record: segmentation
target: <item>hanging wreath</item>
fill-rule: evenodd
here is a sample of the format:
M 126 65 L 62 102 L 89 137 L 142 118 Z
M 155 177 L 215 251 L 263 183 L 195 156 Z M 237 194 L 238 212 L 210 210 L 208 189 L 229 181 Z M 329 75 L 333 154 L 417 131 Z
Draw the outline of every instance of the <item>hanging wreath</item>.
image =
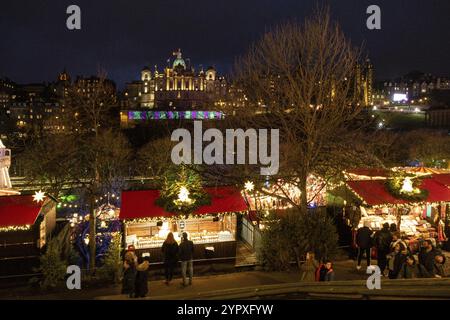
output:
M 156 204 L 166 210 L 164 211 L 181 214 L 190 214 L 201 206 L 211 204 L 210 196 L 204 191 L 201 177 L 197 172 L 185 166 L 170 168 L 164 175 L 162 188 L 160 192 L 160 197 L 156 200 Z
M 399 173 L 394 175 L 390 178 L 386 180 L 386 188 L 394 197 L 410 201 L 424 201 L 428 196 L 428 191 L 420 188 L 422 180 L 414 175 Z

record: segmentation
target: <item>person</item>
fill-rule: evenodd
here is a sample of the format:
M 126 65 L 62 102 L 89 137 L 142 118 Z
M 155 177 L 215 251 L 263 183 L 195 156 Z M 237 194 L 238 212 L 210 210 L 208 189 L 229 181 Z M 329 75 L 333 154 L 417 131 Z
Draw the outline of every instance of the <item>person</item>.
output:
M 379 267 L 381 272 L 383 275 L 387 264 L 387 256 L 390 251 L 390 245 L 392 241 L 392 236 L 389 227 L 389 223 L 383 223 L 383 228 L 376 233 L 375 238 L 375 243 L 377 251 L 377 263 Z
M 169 232 L 166 239 L 163 244 L 161 249 L 164 257 L 165 280 L 165 285 L 169 285 L 172 280 L 173 276 L 174 269 L 178 261 L 178 244 L 175 240 L 172 232 Z
M 179 254 L 181 262 L 181 268 L 183 281 L 181 285 L 186 286 L 186 276 L 187 268 L 189 268 L 189 285 L 193 284 L 192 283 L 193 273 L 193 263 L 194 249 L 194 245 L 192 241 L 188 239 L 188 234 L 185 232 L 183 232 L 182 237 L 182 241 L 179 247 Z
M 364 221 L 364 226 L 357 230 L 356 239 L 356 243 L 358 248 L 357 265 L 357 270 L 361 270 L 361 261 L 364 254 L 366 255 L 367 266 L 370 266 L 371 262 L 371 253 L 372 239 L 371 237 L 373 232 L 370 228 L 370 221 Z
M 335 275 L 335 273 L 332 267 L 332 262 L 329 260 L 327 260 L 320 270 L 320 280 L 318 281 L 334 281 Z
M 405 261 L 402 265 L 397 276 L 398 279 L 413 279 L 418 278 L 422 275 L 421 274 L 419 267 L 417 264 L 415 257 L 410 254 L 406 256 L 406 260 Z
M 397 243 L 394 248 L 392 252 L 387 256 L 388 258 L 389 279 L 395 279 L 397 278 L 403 264 L 405 263 L 406 259 L 406 252 L 407 254 L 406 247 L 401 243 Z
M 135 294 L 135 298 L 144 297 L 148 294 L 148 272 L 150 263 L 149 262 L 149 257 L 139 257 L 138 260 L 138 264 L 136 268 L 137 274 L 136 272 Z
M 124 257 L 125 261 L 129 262 L 133 261 L 133 262 L 136 267 L 137 261 L 137 257 L 134 246 L 130 245 L 132 246 L 129 246 L 127 251 L 125 253 Z
M 392 235 L 392 241 L 390 246 L 391 250 L 392 251 L 393 251 L 396 245 L 399 244 L 401 244 L 409 252 L 408 247 L 405 241 L 401 239 L 401 235 L 400 232 L 394 232 Z
M 398 231 L 397 226 L 395 223 L 391 223 L 390 228 L 389 228 L 391 233 L 393 234 L 397 232 Z
M 300 268 L 301 274 L 300 281 L 311 282 L 316 280 L 316 272 L 320 264 L 316 261 L 314 252 L 308 252 L 306 255 L 306 261 L 302 264 Z
M 448 263 L 447 264 L 447 259 L 444 254 L 440 253 L 435 256 L 434 273 L 435 277 L 441 278 L 450 276 L 450 267 Z
M 127 295 L 131 298 L 133 298 L 135 294 L 136 270 L 136 264 L 135 255 L 133 251 L 129 251 L 125 254 L 124 265 L 123 263 L 124 272 L 122 282 L 122 294 L 126 294 Z
M 434 277 L 435 275 L 435 257 L 437 253 L 436 249 L 432 246 L 432 241 L 428 239 L 427 239 L 422 243 L 422 247 L 420 251 L 418 256 L 419 258 L 419 263 L 424 277 Z

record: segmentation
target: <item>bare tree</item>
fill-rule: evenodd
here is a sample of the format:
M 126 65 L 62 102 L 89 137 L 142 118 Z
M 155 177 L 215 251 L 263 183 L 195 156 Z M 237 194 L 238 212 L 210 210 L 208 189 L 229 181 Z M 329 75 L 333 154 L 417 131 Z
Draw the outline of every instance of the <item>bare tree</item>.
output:
M 103 190 L 113 187 L 117 188 L 117 184 L 123 182 L 123 178 L 129 171 L 129 161 L 131 154 L 131 149 L 125 136 L 111 128 L 112 112 L 115 107 L 115 97 L 114 86 L 106 78 L 104 73 L 89 83 L 75 82 L 69 90 L 67 104 L 64 112 L 65 132 L 36 136 L 32 144 L 27 146 L 24 153 L 25 169 L 31 178 L 42 185 L 43 189 L 58 195 L 64 187 L 81 188 L 86 194 L 90 212 L 89 216 L 90 220 L 89 244 L 90 250 L 90 271 L 95 272 L 96 244 L 96 224 L 95 199 Z
M 280 132 L 280 171 L 273 183 L 282 182 L 297 186 L 301 192 L 300 201 L 286 196 L 287 200 L 300 209 L 300 212 L 306 212 L 308 203 L 312 200 L 307 198 L 307 179 L 310 174 L 315 173 L 328 179 L 341 173 L 343 168 L 351 164 L 364 163 L 374 160 L 366 151 L 366 139 L 361 130 L 361 115 L 362 107 L 358 102 L 354 88 L 355 69 L 360 56 L 360 50 L 354 47 L 345 37 L 339 26 L 331 21 L 329 11 L 320 9 L 302 24 L 291 22 L 280 25 L 264 34 L 260 40 L 250 47 L 249 51 L 237 61 L 235 76 L 236 83 L 246 95 L 247 106 L 238 111 L 236 117 L 231 117 L 234 123 L 245 127 L 262 128 L 278 128 Z
M 171 151 L 174 144 L 169 137 L 165 137 L 167 138 L 162 138 L 151 141 L 144 145 L 139 151 L 137 157 L 137 165 L 139 173 L 140 174 L 147 177 L 151 177 L 157 179 L 158 177 L 162 177 L 164 173 L 172 163 L 171 156 Z
M 114 183 L 115 178 L 120 176 L 130 155 L 128 142 L 122 135 L 113 133 L 109 128 L 111 112 L 114 108 L 116 103 L 114 86 L 106 78 L 106 72 L 99 72 L 99 76 L 91 84 L 79 81 L 73 85 L 69 93 L 68 117 L 73 119 L 72 132 L 76 132 L 80 150 L 77 174 L 74 178 L 78 180 L 87 193 L 90 210 L 89 218 L 90 224 L 89 241 L 90 253 L 90 271 L 95 273 L 96 241 L 96 223 L 95 198 L 103 188 Z

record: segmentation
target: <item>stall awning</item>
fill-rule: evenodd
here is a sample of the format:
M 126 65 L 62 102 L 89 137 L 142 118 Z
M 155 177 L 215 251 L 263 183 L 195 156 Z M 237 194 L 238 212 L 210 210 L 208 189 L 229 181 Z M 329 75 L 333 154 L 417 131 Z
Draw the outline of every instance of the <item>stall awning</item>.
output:
M 370 206 L 381 205 L 408 204 L 410 201 L 397 198 L 390 194 L 385 185 L 385 180 L 363 180 L 361 181 L 346 181 L 349 188 L 365 201 L 365 203 Z M 419 188 L 428 191 L 428 195 L 424 202 L 438 202 L 442 201 L 446 202 L 450 201 L 450 188 L 447 187 L 433 178 L 427 178 L 422 180 L 422 183 Z
M 382 179 L 386 178 L 390 175 L 389 170 L 380 168 L 355 168 L 353 169 L 349 169 L 344 172 L 347 177 L 351 180 L 361 180 Z
M 33 195 L 17 195 L 15 196 L 0 196 L 0 227 L 20 226 L 33 225 L 35 222 L 41 210 L 43 202 L 37 203 L 33 200 Z
M 141 191 L 126 191 L 122 192 L 120 216 L 119 216 L 121 220 L 141 218 L 164 217 L 174 216 L 175 214 L 167 212 L 155 203 L 160 194 L 159 190 L 145 190 Z M 193 214 L 214 214 L 219 213 L 244 211 L 248 209 L 246 204 L 239 190 L 233 187 L 218 187 L 216 188 L 205 188 L 205 190 L 211 197 L 211 204 L 203 206 L 197 209 Z
M 445 185 L 449 187 L 450 187 L 450 174 L 437 174 L 432 176 L 434 177 L 433 178 L 440 183 Z

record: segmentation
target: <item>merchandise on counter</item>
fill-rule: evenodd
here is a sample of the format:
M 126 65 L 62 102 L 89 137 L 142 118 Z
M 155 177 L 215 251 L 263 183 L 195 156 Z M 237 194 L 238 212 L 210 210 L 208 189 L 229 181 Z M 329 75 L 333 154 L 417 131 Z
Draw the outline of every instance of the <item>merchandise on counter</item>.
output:
M 196 244 L 210 243 L 230 241 L 234 241 L 235 239 L 233 235 L 230 231 L 212 232 L 208 232 L 204 231 L 200 233 L 193 233 L 189 234 L 189 238 Z M 133 245 L 137 248 L 141 249 L 146 248 L 154 248 L 161 247 L 165 241 L 165 237 L 160 237 L 158 233 L 158 235 L 151 237 L 138 237 L 135 235 L 128 235 L 126 241 L 128 245 Z M 180 244 L 181 240 L 179 233 L 174 232 L 174 239 Z

